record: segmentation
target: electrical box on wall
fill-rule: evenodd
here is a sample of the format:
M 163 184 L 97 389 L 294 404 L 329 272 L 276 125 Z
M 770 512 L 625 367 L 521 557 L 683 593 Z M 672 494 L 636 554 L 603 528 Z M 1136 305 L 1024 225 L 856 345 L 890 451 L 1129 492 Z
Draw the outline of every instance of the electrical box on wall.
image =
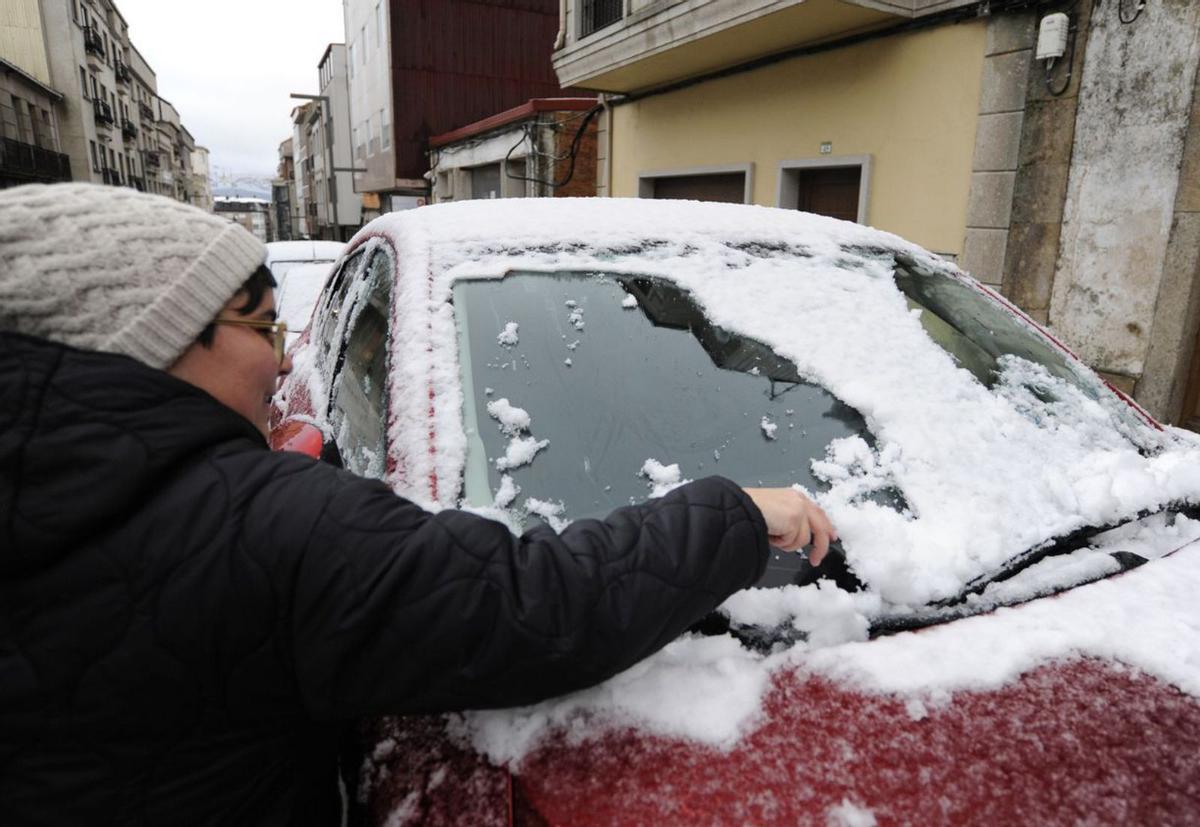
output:
M 1069 19 L 1067 14 L 1059 12 L 1048 15 L 1041 20 L 1036 48 L 1036 59 L 1040 60 L 1060 58 L 1065 54 L 1069 31 Z

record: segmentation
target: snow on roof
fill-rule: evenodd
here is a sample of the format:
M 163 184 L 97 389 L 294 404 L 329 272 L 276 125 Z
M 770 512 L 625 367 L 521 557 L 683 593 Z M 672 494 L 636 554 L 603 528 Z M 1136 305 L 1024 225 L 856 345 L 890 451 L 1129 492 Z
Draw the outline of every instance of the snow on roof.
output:
M 726 607 L 734 619 L 785 610 L 809 639 L 785 655 L 764 659 L 723 638 L 684 639 L 600 687 L 524 710 L 472 714 L 466 720 L 479 746 L 499 760 L 517 760 L 539 732 L 587 713 L 594 720 L 634 720 L 652 730 L 725 744 L 752 723 L 772 668 L 823 669 L 885 691 L 927 692 L 938 685 L 955 689 L 1010 679 L 1048 658 L 1089 653 L 1128 660 L 1200 696 L 1199 619 L 1189 597 L 1200 584 L 1200 554 L 1195 550 L 1070 594 L 925 633 L 863 643 L 869 618 L 957 594 L 973 579 L 995 570 L 1014 554 L 1082 527 L 1104 525 L 1181 501 L 1200 502 L 1200 440 L 1185 432 L 1128 425 L 1129 410 L 1106 390 L 1075 417 L 1036 411 L 1004 389 L 988 390 L 931 340 L 893 280 L 893 255 L 906 256 L 926 273 L 968 279 L 950 264 L 892 235 L 838 220 L 772 208 L 634 199 L 524 199 L 452 203 L 384 216 L 361 230 L 351 247 L 383 234 L 401 254 L 393 308 L 407 337 L 393 343 L 391 446 L 408 475 L 401 492 L 435 508 L 455 505 L 466 449 L 450 288 L 456 279 L 501 277 L 509 271 L 602 271 L 662 277 L 687 288 L 714 324 L 764 342 L 865 417 L 877 444 L 834 444 L 820 464 L 832 488 L 816 496 L 838 527 L 849 561 L 870 589 L 854 596 L 827 586 L 736 596 Z M 1181 517 L 1175 524 L 1148 528 L 1153 557 L 1200 537 L 1197 525 Z M 864 475 L 903 491 L 911 510 L 903 514 L 860 497 Z M 434 389 L 437 452 L 413 447 L 429 429 L 429 399 L 413 387 Z M 1192 625 L 1185 657 L 1176 638 L 1181 615 Z M 1144 592 L 1160 602 L 1131 621 Z M 434 475 L 442 484 L 436 493 L 421 486 Z M 1086 370 L 1080 380 L 1100 385 Z

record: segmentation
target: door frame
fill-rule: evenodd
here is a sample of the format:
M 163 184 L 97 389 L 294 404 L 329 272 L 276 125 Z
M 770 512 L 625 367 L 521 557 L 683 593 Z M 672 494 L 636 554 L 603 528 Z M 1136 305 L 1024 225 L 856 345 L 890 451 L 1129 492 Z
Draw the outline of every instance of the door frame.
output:
M 818 168 L 841 167 L 860 167 L 860 179 L 856 223 L 866 224 L 869 203 L 872 157 L 869 153 L 864 155 L 828 156 L 781 161 L 778 166 L 778 177 L 776 206 L 787 209 L 797 209 L 799 196 L 799 171 Z
M 750 163 L 718 166 L 705 166 L 638 172 L 638 198 L 654 198 L 654 183 L 656 179 L 664 178 L 716 174 L 723 174 L 742 173 L 744 177 L 743 204 L 751 204 L 754 184 L 754 163 Z

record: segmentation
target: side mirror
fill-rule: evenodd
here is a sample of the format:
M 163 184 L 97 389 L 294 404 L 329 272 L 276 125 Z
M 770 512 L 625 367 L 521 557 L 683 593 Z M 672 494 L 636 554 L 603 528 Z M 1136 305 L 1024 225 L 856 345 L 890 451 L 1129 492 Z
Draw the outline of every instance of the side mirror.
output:
M 321 431 L 312 424 L 298 420 L 289 420 L 271 431 L 270 444 L 272 450 L 297 452 L 319 459 L 323 459 L 324 437 Z

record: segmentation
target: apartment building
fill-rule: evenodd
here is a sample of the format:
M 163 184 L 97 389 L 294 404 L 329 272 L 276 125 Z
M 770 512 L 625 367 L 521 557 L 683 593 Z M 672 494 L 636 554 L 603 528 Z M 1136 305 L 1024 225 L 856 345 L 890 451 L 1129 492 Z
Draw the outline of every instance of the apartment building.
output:
M 191 152 L 190 164 L 191 174 L 191 181 L 189 185 L 190 203 L 209 212 L 213 211 L 213 196 L 211 184 L 209 156 L 209 151 L 206 147 L 197 145 Z
M 318 65 L 319 97 L 317 104 L 317 120 L 313 123 L 309 141 L 312 154 L 317 224 L 313 231 L 313 238 L 347 241 L 362 224 L 362 199 L 356 195 L 351 170 L 353 160 L 347 75 L 347 50 L 345 44 L 335 43 L 328 46 Z
M 296 209 L 293 222 L 294 237 L 300 239 L 311 239 L 316 229 L 317 210 L 311 140 L 313 124 L 320 119 L 320 109 L 317 102 L 313 101 L 294 108 L 292 112 L 293 128 L 292 146 L 293 154 L 292 166 Z
M 298 214 L 293 152 L 294 138 L 288 138 L 280 143 L 278 150 L 279 154 L 279 163 L 277 169 L 277 176 L 272 182 L 272 200 L 274 236 L 273 241 L 296 239 L 300 237 L 294 227 Z
M 0 64 L 18 70 L 6 74 L 6 94 L 0 96 L 0 103 L 13 107 L 13 129 L 32 139 L 32 146 L 68 156 L 57 178 L 129 186 L 189 201 L 192 193 L 191 153 L 195 143 L 170 105 L 158 97 L 156 75 L 130 41 L 127 23 L 112 0 L 6 0 L 0 7 Z M 33 100 L 29 78 L 44 87 L 34 106 L 39 126 L 33 127 L 29 102 Z M 13 104 L 13 87 L 22 83 L 21 104 Z M 159 122 L 164 116 L 169 120 L 165 127 Z M 49 162 L 41 155 L 43 167 Z
M 72 173 L 69 156 L 60 151 L 58 132 L 57 106 L 65 97 L 46 82 L 4 59 L 0 59 L 0 188 L 27 183 L 47 183 L 72 180 Z M 48 78 L 48 74 L 42 72 L 42 78 Z
M 446 0 L 436 3 L 418 0 L 344 0 L 353 166 L 355 189 L 361 195 L 365 221 L 385 211 L 411 206 L 430 194 L 427 180 L 429 139 L 520 105 L 533 98 L 554 97 L 562 94 L 550 62 L 549 48 L 558 27 L 559 0 Z
M 599 145 L 598 189 L 602 194 L 734 201 L 819 212 L 893 231 L 948 257 L 1006 295 L 1161 419 L 1200 426 L 1200 102 L 1196 89 L 1200 50 L 1200 4 L 1190 0 L 1063 2 L 938 0 L 564 0 L 554 64 L 562 83 L 606 93 Z M 1065 14 L 1055 46 L 1053 57 L 1038 57 L 1040 23 L 1053 12 Z

